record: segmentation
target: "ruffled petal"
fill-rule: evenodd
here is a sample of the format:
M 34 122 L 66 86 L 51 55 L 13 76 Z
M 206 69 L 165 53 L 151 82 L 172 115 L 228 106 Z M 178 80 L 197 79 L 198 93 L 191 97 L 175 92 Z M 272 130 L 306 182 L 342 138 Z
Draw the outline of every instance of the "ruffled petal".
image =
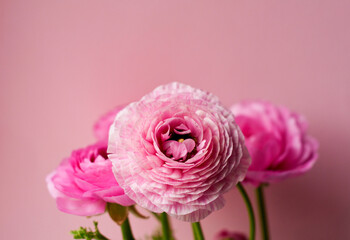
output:
M 102 200 L 88 199 L 76 199 L 65 197 L 58 197 L 56 200 L 57 206 L 59 210 L 63 212 L 80 216 L 91 216 L 101 214 L 105 212 L 106 202 Z

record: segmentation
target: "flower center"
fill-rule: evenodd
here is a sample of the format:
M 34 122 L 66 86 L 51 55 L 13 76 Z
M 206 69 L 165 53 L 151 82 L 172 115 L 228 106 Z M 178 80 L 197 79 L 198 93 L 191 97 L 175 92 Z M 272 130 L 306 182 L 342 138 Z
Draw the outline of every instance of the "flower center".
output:
M 95 162 L 97 157 L 102 158 L 100 159 L 108 160 L 107 149 L 106 147 L 102 147 L 94 149 L 88 153 L 88 157 L 86 158 L 88 158 L 90 162 L 94 163 Z
M 172 127 L 170 124 L 163 128 L 165 131 L 161 135 L 161 144 L 162 152 L 168 157 L 174 160 L 179 161 L 185 161 L 190 158 L 196 154 L 196 143 L 195 138 L 191 134 L 191 130 L 187 126 L 182 123 L 179 124 Z

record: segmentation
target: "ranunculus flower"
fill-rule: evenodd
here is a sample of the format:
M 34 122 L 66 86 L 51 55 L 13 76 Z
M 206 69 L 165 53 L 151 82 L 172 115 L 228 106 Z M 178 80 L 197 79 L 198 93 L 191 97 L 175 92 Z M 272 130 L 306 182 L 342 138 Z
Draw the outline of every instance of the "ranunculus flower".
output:
M 237 182 L 243 180 L 250 163 L 249 155 L 244 144 L 244 138 L 236 124 L 232 113 L 227 109 L 223 107 L 214 95 L 177 82 L 157 88 L 138 102 L 132 103 L 118 113 L 114 122 L 111 127 L 108 150 L 109 156 L 113 164 L 115 176 L 118 182 L 128 196 L 141 206 L 154 212 L 165 212 L 178 219 L 193 222 L 201 220 L 212 212 L 224 206 L 223 194 L 233 187 Z
M 214 240 L 248 240 L 248 238 L 245 234 L 238 232 L 233 232 L 226 230 L 221 230 L 214 238 Z
M 317 158 L 318 142 L 306 133 L 307 128 L 307 124 L 304 118 L 296 113 L 291 112 L 286 108 L 273 105 L 267 102 L 257 101 L 246 101 L 232 106 L 231 110 L 235 116 L 237 124 L 239 125 L 245 137 L 247 147 L 252 158 L 252 163 L 249 169 L 245 180 L 252 183 L 257 186 L 261 183 L 269 183 L 279 181 L 283 179 L 301 174 L 309 170 L 314 164 Z
M 132 200 L 124 194 L 123 190 L 116 181 L 112 171 L 112 165 L 107 156 L 107 146 L 105 142 L 100 142 L 93 145 L 72 152 L 71 156 L 63 161 L 57 169 L 46 178 L 50 193 L 56 200 L 58 209 L 67 213 L 83 216 L 90 216 L 103 213 L 105 212 L 106 202 L 117 203 L 126 206 L 134 204 Z
M 122 105 L 116 107 L 112 110 L 101 117 L 95 124 L 93 128 L 94 134 L 96 138 L 100 141 L 103 141 L 108 142 L 108 140 L 109 130 L 112 123 L 113 123 L 116 116 L 118 112 L 122 110 L 125 106 L 126 105 Z

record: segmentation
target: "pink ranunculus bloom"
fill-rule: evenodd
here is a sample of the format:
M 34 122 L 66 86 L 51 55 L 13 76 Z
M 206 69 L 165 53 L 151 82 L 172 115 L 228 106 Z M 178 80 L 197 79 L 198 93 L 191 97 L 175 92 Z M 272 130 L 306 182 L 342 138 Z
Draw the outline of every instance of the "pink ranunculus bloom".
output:
M 257 186 L 262 183 L 268 183 L 275 182 L 304 173 L 309 170 L 314 164 L 318 156 L 318 142 L 306 133 L 307 127 L 306 120 L 298 114 L 290 111 L 286 108 L 276 106 L 267 102 L 259 101 L 247 101 L 232 106 L 231 110 L 235 116 L 237 124 L 239 125 L 245 137 L 247 147 L 252 158 L 252 163 L 248 171 L 245 182 L 249 182 Z
M 116 116 L 118 112 L 122 110 L 125 106 L 126 105 L 122 105 L 116 107 L 112 110 L 101 117 L 95 124 L 93 128 L 94 134 L 96 138 L 100 141 L 103 141 L 108 142 L 108 140 L 109 130 L 112 123 L 113 123 Z
M 90 216 L 100 214 L 105 212 L 106 202 L 117 203 L 126 206 L 134 204 L 132 200 L 124 194 L 123 190 L 116 181 L 112 171 L 112 165 L 106 154 L 107 146 L 105 142 L 100 142 L 93 145 L 72 152 L 71 156 L 63 160 L 59 167 L 52 173 L 46 179 L 49 190 L 51 194 L 56 200 L 58 209 L 64 212 L 76 215 L 85 216 Z
M 214 240 L 248 240 L 248 238 L 245 234 L 238 232 L 234 232 L 226 230 L 221 230 L 214 238 Z
M 126 106 L 117 116 L 110 130 L 108 151 L 117 180 L 128 196 L 141 206 L 154 212 L 165 212 L 174 217 L 181 220 L 194 222 L 203 219 L 213 211 L 220 209 L 224 206 L 223 194 L 233 187 L 237 182 L 243 180 L 250 163 L 250 158 L 244 143 L 244 137 L 235 122 L 232 113 L 221 105 L 217 98 L 211 94 L 180 83 L 172 83 L 157 88 L 139 101 Z

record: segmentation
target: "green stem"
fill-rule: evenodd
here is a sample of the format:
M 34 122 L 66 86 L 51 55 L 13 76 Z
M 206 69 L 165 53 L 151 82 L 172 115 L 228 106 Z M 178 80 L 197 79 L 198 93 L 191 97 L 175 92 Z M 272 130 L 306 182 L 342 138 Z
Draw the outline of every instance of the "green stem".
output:
M 245 190 L 242 184 L 238 182 L 237 187 L 241 194 L 245 202 L 247 209 L 249 217 L 250 223 L 250 233 L 249 240 L 254 240 L 255 238 L 255 220 L 253 208 L 250 200 L 248 195 Z
M 162 232 L 163 240 L 170 240 L 172 239 L 172 235 L 170 226 L 168 218 L 168 215 L 164 212 L 160 214 L 160 219 L 162 227 Z
M 256 196 L 259 213 L 260 223 L 262 238 L 262 240 L 269 240 L 269 234 L 267 216 L 265 204 L 264 193 L 263 191 L 264 185 L 260 185 L 256 190 Z
M 101 240 L 109 240 L 109 239 L 105 237 L 105 236 L 100 233 L 96 233 L 96 239 Z
M 100 232 L 98 228 L 98 223 L 99 222 L 95 221 L 93 222 L 95 227 L 95 231 L 96 239 L 101 240 L 110 240 L 102 234 Z
M 135 240 L 135 239 L 132 233 L 130 225 L 128 218 L 126 218 L 126 220 L 122 223 L 121 228 L 123 239 L 124 240 Z
M 204 237 L 200 223 L 201 222 L 196 222 L 192 223 L 192 228 L 194 236 L 194 239 L 197 240 L 204 240 Z

